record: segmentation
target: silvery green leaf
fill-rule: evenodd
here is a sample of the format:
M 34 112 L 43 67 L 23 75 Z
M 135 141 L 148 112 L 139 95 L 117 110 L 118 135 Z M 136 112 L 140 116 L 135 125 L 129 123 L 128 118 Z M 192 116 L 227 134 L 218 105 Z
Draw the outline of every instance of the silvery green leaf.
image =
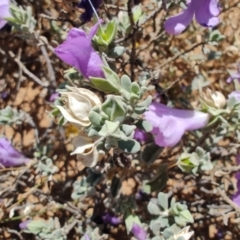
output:
M 208 161 L 209 162 L 205 162 L 202 166 L 201 164 L 200 168 L 203 172 L 204 171 L 209 171 L 213 169 L 213 165 L 212 162 Z
M 113 21 L 108 22 L 106 27 L 105 34 L 105 40 L 107 41 L 108 45 L 112 42 L 116 34 L 117 30 L 117 24 L 116 20 L 111 20 Z
M 116 97 L 112 95 L 108 95 L 106 101 L 102 104 L 101 108 L 104 113 L 108 116 L 110 121 L 114 121 L 118 120 L 121 121 L 123 120 L 126 113 L 125 105 L 124 104 L 121 100 L 116 98 Z
M 206 151 L 200 147 L 198 146 L 195 151 L 199 158 L 201 158 L 205 155 Z
M 182 227 L 186 226 L 186 221 L 185 221 L 179 216 L 174 216 L 174 220 L 176 224 Z
M 115 46 L 115 47 L 109 50 L 108 55 L 109 57 L 113 58 L 117 58 L 121 56 L 122 56 L 123 52 L 124 54 L 125 48 L 126 47 L 120 46 Z
M 32 233 L 36 235 L 40 233 L 42 230 L 43 229 L 48 227 L 48 223 L 44 221 L 38 220 L 34 220 L 30 222 L 27 225 L 28 230 Z
M 119 91 L 120 86 L 121 88 L 120 84 L 120 80 L 117 74 L 111 69 L 109 67 L 103 66 L 102 69 L 103 67 L 104 74 L 107 80 L 112 83 Z
M 169 219 L 167 217 L 161 216 L 156 219 L 156 220 L 160 222 L 161 226 L 161 229 L 166 227 L 169 226 Z
M 134 111 L 139 114 L 142 114 L 151 103 L 152 101 L 152 96 L 148 96 L 144 101 L 138 103 L 135 108 Z
M 146 111 L 146 107 L 142 106 L 137 106 L 134 108 L 134 112 L 137 114 L 142 114 Z
M 174 215 L 178 216 L 180 212 L 178 208 L 178 204 L 177 206 L 178 203 L 175 204 L 175 205 L 171 207 L 171 211 Z
M 149 95 L 145 100 L 137 104 L 137 106 L 140 106 L 147 107 L 151 104 L 152 100 L 152 96 Z
M 131 91 L 131 79 L 126 75 L 122 75 L 121 80 L 121 87 L 125 90 L 130 93 Z
M 125 140 L 120 139 L 119 141 L 118 139 L 118 148 L 127 153 L 137 153 L 139 150 L 140 152 L 141 146 L 137 141 L 133 139 Z
M 106 52 L 108 48 L 108 42 L 105 40 L 103 35 L 96 36 L 95 34 L 94 39 L 94 41 L 95 39 L 98 45 L 98 49 L 102 52 Z
M 99 130 L 92 128 L 91 128 L 88 133 L 88 136 L 91 137 L 98 136 Z
M 168 208 L 168 195 L 162 192 L 159 192 L 158 197 L 158 202 L 160 206 L 161 206 L 163 210 L 167 210 Z
M 88 114 L 89 119 L 93 125 L 100 126 L 102 125 L 103 121 L 103 117 L 98 113 L 94 111 L 90 111 L 89 116 Z
M 130 102 L 130 100 L 132 96 L 133 95 L 129 92 L 123 89 L 122 90 L 121 88 L 120 93 L 124 100 L 128 102 L 129 100 Z
M 126 136 L 130 136 L 136 128 L 136 127 L 137 126 L 133 125 L 122 124 L 121 128 L 123 132 L 124 132 Z
M 129 102 L 134 103 L 139 99 L 139 95 L 135 94 L 136 93 L 131 92 L 130 97 L 131 95 L 130 100 L 131 101 Z
M 181 211 L 180 216 L 182 219 L 186 219 L 184 220 L 189 223 L 193 223 L 194 221 L 194 220 L 189 210 L 185 209 L 186 210 Z
M 111 82 L 111 79 L 105 80 L 107 79 L 92 77 L 90 77 L 90 80 L 94 87 L 99 90 L 107 93 L 118 93 L 119 91 L 119 87 L 118 87 Z
M 130 214 L 125 218 L 126 229 L 127 227 L 127 232 L 128 234 L 131 230 L 134 222 L 135 223 L 139 225 L 141 225 L 141 223 L 138 217 L 138 216 Z
M 225 38 L 224 35 L 223 35 L 218 31 L 220 30 L 214 30 L 210 33 L 209 38 L 209 40 L 212 42 L 219 42 Z
M 140 20 L 140 19 L 143 15 L 142 9 L 141 5 L 138 5 L 136 6 L 132 9 L 133 13 L 133 18 L 135 23 Z
M 171 227 L 169 228 L 164 229 L 163 234 L 163 235 L 165 239 L 169 239 L 170 237 L 174 235 L 174 232 L 172 228 Z
M 140 91 L 140 87 L 136 82 L 132 82 L 131 85 L 131 92 L 137 95 L 138 96 Z
M 151 201 L 150 201 L 147 206 L 148 212 L 153 215 L 160 215 L 161 212 L 157 204 L 156 204 Z
M 150 225 L 149 224 L 151 231 L 152 229 L 153 234 L 155 235 L 159 235 L 160 234 L 161 224 L 160 220 L 156 219 L 157 220 L 151 220 Z
M 171 200 L 170 205 L 171 208 L 175 205 L 176 201 L 177 200 L 173 197 Z
M 99 134 L 98 132 L 99 136 L 105 137 L 109 136 L 116 131 L 119 127 L 119 122 L 114 122 L 108 121 L 106 120 L 103 126 L 99 132 Z
M 192 170 L 196 165 L 193 164 L 193 159 L 191 159 L 192 155 L 188 153 L 182 153 L 179 157 L 178 161 L 177 162 L 178 167 L 184 172 L 190 173 Z
M 166 240 L 161 236 L 156 236 L 151 239 L 152 240 Z
M 143 120 L 141 124 L 143 131 L 144 129 L 147 133 L 148 132 L 152 131 L 153 128 L 151 123 L 145 120 Z

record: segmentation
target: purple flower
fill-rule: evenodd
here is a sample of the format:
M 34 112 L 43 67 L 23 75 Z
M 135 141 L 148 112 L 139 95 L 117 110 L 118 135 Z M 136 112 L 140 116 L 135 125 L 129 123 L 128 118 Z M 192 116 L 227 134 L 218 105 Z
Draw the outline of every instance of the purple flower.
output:
M 55 92 L 51 94 L 49 100 L 50 102 L 54 102 L 59 96 L 60 98 L 60 93 L 59 92 Z
M 1 95 L 0 93 L 1 97 L 3 100 L 7 98 L 8 97 L 8 93 L 7 92 L 2 92 Z
M 232 196 L 232 201 L 240 207 L 240 172 L 239 172 L 235 174 L 235 176 L 237 180 L 237 187 L 238 191 Z M 236 161 L 239 166 L 240 163 L 240 155 L 239 153 L 236 157 Z
M 139 240 L 146 240 L 147 238 L 147 234 L 145 230 L 139 225 L 135 223 L 134 222 L 131 230 L 131 231 L 135 238 L 137 238 Z
M 136 128 L 134 134 L 134 139 L 141 142 L 147 142 L 149 139 L 149 137 L 147 133 L 143 130 Z
M 88 35 L 81 29 L 76 28 L 72 28 L 69 32 L 66 40 L 54 50 L 55 54 L 62 60 L 66 63 L 74 67 L 80 71 L 85 78 L 94 77 L 104 77 L 104 75 L 101 67 L 103 63 L 100 57 L 97 53 L 92 47 L 91 40 L 96 33 L 99 26 L 102 22 L 100 19 L 91 29 Z
M 4 166 L 5 167 L 12 167 L 21 165 L 26 163 L 30 160 L 16 150 L 6 138 L 0 138 L 0 164 Z
M 25 221 L 24 221 L 19 224 L 19 228 L 23 230 L 27 230 L 28 228 L 28 223 L 32 222 L 30 221 L 32 220 L 27 220 Z
M 0 29 L 8 22 L 5 20 L 6 19 L 4 18 L 11 17 L 11 15 L 9 9 L 9 0 L 1 0 L 0 3 Z
M 232 91 L 228 96 L 228 98 L 234 97 L 237 101 L 238 102 L 240 102 L 240 91 Z
M 121 219 L 117 217 L 116 218 L 113 214 L 107 213 L 105 213 L 102 217 L 102 218 L 104 222 L 105 223 L 113 225 L 117 225 L 121 223 Z
M 234 79 L 237 79 L 240 83 L 240 69 L 238 69 L 238 71 L 233 74 L 229 75 L 231 76 L 227 78 L 229 79 L 226 80 L 227 83 L 231 83 Z
M 94 12 L 92 7 L 89 1 L 91 1 L 93 6 L 95 9 L 96 11 L 102 3 L 102 0 L 83 0 L 76 6 L 82 9 L 85 9 L 85 11 L 81 16 L 81 20 L 85 22 L 86 22 L 90 21 L 92 17 Z
M 155 143 L 160 146 L 167 147 L 172 147 L 176 145 L 181 139 L 186 130 L 194 130 L 202 128 L 207 125 L 209 118 L 209 114 L 193 110 L 186 110 L 174 109 L 159 103 L 153 103 L 149 106 L 149 110 L 144 113 L 146 120 L 150 122 L 153 127 L 152 133 L 155 138 Z
M 84 234 L 84 236 L 85 240 L 91 240 L 89 236 L 86 234 Z
M 181 13 L 173 17 L 168 18 L 165 23 L 164 26 L 165 30 L 170 34 L 179 34 L 185 30 L 186 28 L 191 22 L 194 16 L 199 24 L 205 27 L 212 27 L 216 26 L 219 22 L 219 18 L 217 17 L 220 11 L 219 7 L 218 0 L 188 0 L 187 4 L 187 8 Z

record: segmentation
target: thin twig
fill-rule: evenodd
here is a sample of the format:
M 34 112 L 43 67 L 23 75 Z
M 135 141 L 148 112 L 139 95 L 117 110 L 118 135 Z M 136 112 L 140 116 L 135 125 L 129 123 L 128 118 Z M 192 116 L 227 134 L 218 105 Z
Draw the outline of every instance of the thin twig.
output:
M 169 59 L 165 62 L 159 66 L 158 65 L 158 69 L 161 69 L 162 68 L 171 62 L 176 60 L 177 59 L 181 56 L 189 52 L 190 52 L 199 46 L 203 45 L 207 42 L 204 41 L 199 43 L 194 44 L 188 49 L 183 52 L 180 53 Z
M 57 86 L 56 81 L 55 72 L 54 72 L 52 64 L 49 58 L 48 54 L 44 45 L 42 44 L 41 43 L 40 48 L 42 53 L 45 58 L 47 66 L 48 72 L 50 83 L 54 88 Z
M 10 233 L 14 234 L 18 236 L 20 240 L 24 240 L 24 239 L 20 232 L 17 231 L 12 229 L 7 228 L 7 231 Z
M 217 190 L 219 194 L 223 199 L 225 202 L 226 202 L 234 209 L 238 212 L 240 212 L 240 209 L 237 204 L 236 204 L 227 196 L 225 192 L 220 189 L 222 188 L 217 187 Z
M 35 75 L 27 69 L 21 61 L 21 60 L 17 58 L 15 54 L 11 51 L 9 51 L 9 54 L 14 60 L 26 75 L 27 75 L 31 78 L 37 83 L 43 87 L 47 87 L 48 85 L 48 83 L 46 82 L 42 82 L 41 79 L 40 79 Z

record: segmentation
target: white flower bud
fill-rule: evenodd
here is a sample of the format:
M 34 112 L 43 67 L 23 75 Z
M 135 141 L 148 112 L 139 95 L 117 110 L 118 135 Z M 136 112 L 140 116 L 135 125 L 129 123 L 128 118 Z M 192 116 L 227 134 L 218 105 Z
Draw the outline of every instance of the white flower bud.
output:
M 210 107 L 216 108 L 219 109 L 223 108 L 226 104 L 226 100 L 224 96 L 221 92 L 217 91 L 213 92 L 208 88 L 207 87 L 206 93 L 200 92 L 200 96 L 203 102 L 209 106 Z

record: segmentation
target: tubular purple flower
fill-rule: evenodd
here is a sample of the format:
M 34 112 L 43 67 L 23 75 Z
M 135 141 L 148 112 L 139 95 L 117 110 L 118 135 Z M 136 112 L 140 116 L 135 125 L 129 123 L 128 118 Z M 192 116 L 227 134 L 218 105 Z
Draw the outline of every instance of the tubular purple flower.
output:
M 11 167 L 18 166 L 24 164 L 25 164 L 30 160 L 16 150 L 6 138 L 0 138 L 0 164 L 4 166 L 5 167 Z
M 192 110 L 186 110 L 174 109 L 159 103 L 153 103 L 149 106 L 149 110 L 144 113 L 145 119 L 151 123 L 153 127 L 152 133 L 154 136 L 156 144 L 163 147 L 172 147 L 176 145 L 181 139 L 186 130 L 194 130 L 202 128 L 208 124 L 209 118 L 209 114 L 198 111 Z
M 4 18 L 11 17 L 11 15 L 9 9 L 9 0 L 1 0 L 0 3 L 0 29 L 8 22 L 5 20 L 6 19 Z
M 226 80 L 227 83 L 231 83 L 234 79 L 237 79 L 240 83 L 240 69 L 238 69 L 238 71 L 230 75 L 231 76 L 227 78 L 229 79 Z
M 86 234 L 84 234 L 84 239 L 87 240 L 91 240 L 89 236 Z
M 23 230 L 27 230 L 28 229 L 28 225 L 31 221 L 32 220 L 28 220 L 24 221 L 19 224 L 19 228 Z
M 147 142 L 149 139 L 149 135 L 143 130 L 136 128 L 134 134 L 134 139 L 141 142 Z
M 147 238 L 147 234 L 145 230 L 139 225 L 135 223 L 133 223 L 132 229 L 131 231 L 136 239 L 139 240 L 146 240 Z
M 102 217 L 102 221 L 103 219 L 104 223 L 114 225 L 118 225 L 122 222 L 120 218 L 113 215 L 114 214 L 108 213 L 104 213 Z
M 238 102 L 240 102 L 240 91 L 232 91 L 228 96 L 228 98 L 234 97 L 237 101 Z
M 54 102 L 59 96 L 60 98 L 60 93 L 59 92 L 55 92 L 51 94 L 49 100 L 50 102 Z
M 179 34 L 184 31 L 189 24 L 190 24 L 194 16 L 199 24 L 205 27 L 212 27 L 216 26 L 219 22 L 219 18 L 217 16 L 219 15 L 220 11 L 219 7 L 218 0 L 188 0 L 187 4 L 187 8 L 181 13 L 175 16 L 171 17 L 167 19 L 164 25 L 165 30 L 170 34 Z
M 99 20 L 91 29 L 88 35 L 81 29 L 76 28 L 72 28 L 69 32 L 66 40 L 54 50 L 55 54 L 63 61 L 68 64 L 74 67 L 81 72 L 84 77 L 89 79 L 89 77 L 104 77 L 104 74 L 102 68 L 103 63 L 100 57 L 97 52 L 93 49 L 91 41 L 93 37 L 96 33 L 99 26 L 103 21 Z

